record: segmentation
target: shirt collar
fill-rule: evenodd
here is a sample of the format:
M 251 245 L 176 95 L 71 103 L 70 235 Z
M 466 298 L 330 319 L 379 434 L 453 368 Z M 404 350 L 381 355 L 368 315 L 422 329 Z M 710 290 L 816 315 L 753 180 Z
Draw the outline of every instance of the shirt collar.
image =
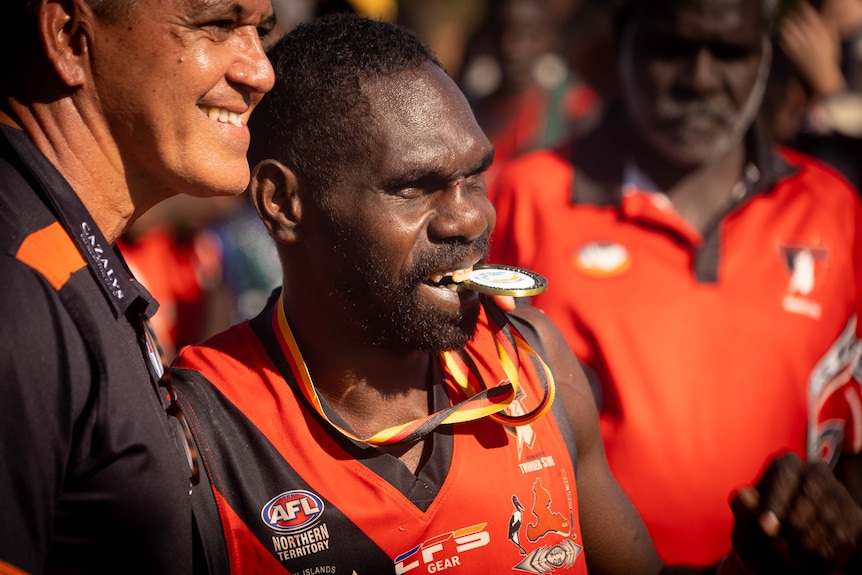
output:
M 123 315 L 134 305 L 133 311 L 139 311 L 150 317 L 154 314 L 159 304 L 134 278 L 118 249 L 107 241 L 82 202 L 70 185 L 23 131 L 4 125 L 0 125 L 0 134 L 16 157 L 9 158 L 55 215 L 80 251 L 116 316 Z
M 632 183 L 631 178 L 638 174 L 638 182 L 649 183 L 649 178 L 642 172 L 632 170 L 633 165 L 629 149 L 632 128 L 620 105 L 608 109 L 599 127 L 571 145 L 565 152 L 573 163 L 575 170 L 570 198 L 573 204 L 617 205 L 621 203 L 624 183 Z M 759 123 L 755 122 L 745 136 L 748 160 L 742 179 L 746 186 L 745 197 L 768 192 L 777 181 L 794 173 L 796 169 L 780 156 Z

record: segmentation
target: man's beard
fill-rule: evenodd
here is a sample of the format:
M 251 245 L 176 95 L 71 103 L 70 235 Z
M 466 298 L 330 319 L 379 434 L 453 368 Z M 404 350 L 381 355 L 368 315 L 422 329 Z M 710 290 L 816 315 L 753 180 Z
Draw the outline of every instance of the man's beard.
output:
M 342 304 L 364 341 L 373 345 L 400 352 L 426 350 L 437 353 L 462 348 L 475 333 L 479 311 L 478 306 L 471 306 L 454 314 L 421 301 L 419 288 L 432 272 L 446 269 L 456 269 L 472 258 L 484 257 L 488 251 L 489 233 L 471 243 L 457 242 L 440 243 L 434 251 L 426 254 L 415 264 L 406 277 L 392 278 L 381 272 L 390 268 L 380 255 L 374 241 L 364 236 L 359 240 L 336 222 L 328 222 L 330 236 L 341 262 L 332 295 Z

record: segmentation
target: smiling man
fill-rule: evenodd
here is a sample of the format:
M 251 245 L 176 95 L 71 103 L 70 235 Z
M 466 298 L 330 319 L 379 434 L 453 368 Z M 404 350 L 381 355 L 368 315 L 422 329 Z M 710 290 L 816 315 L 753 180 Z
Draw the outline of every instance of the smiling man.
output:
M 269 50 L 278 81 L 252 120 L 252 199 L 280 253 L 284 281 L 259 316 L 180 352 L 173 371 L 178 400 L 187 414 L 212 490 L 196 489 L 194 503 L 208 565 L 213 573 L 555 573 L 658 574 L 663 570 L 639 517 L 610 474 L 602 450 L 594 403 L 582 370 L 554 326 L 534 309 L 509 315 L 474 289 L 480 282 L 473 268 L 485 258 L 495 217 L 482 181 L 494 153 L 461 92 L 421 42 L 403 28 L 354 16 L 335 16 L 303 24 Z M 777 459 L 763 483 L 736 500 L 743 560 L 767 574 L 797 559 L 840 569 L 845 564 L 862 529 L 862 514 L 825 466 L 805 466 L 796 458 Z M 775 533 L 776 508 L 791 530 Z M 737 573 L 738 560 L 731 555 L 721 573 Z M 811 506 L 825 510 L 822 520 L 803 515 Z
M 191 574 L 193 529 L 189 490 L 197 478 L 194 454 L 183 433 L 149 320 L 158 304 L 133 278 L 113 243 L 135 219 L 162 199 L 181 193 L 203 196 L 242 193 L 248 182 L 249 115 L 273 82 L 273 71 L 263 51 L 260 37 L 275 25 L 269 0 L 10 0 L 5 3 L 0 48 L 4 65 L 0 86 L 0 357 L 0 573 L 128 573 Z

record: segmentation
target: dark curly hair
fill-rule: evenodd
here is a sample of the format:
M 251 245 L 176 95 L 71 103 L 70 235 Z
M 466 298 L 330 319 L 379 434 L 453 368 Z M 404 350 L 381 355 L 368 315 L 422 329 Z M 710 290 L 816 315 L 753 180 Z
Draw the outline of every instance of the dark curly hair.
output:
M 253 166 L 263 159 L 275 159 L 293 170 L 300 182 L 317 196 L 337 182 L 338 170 L 362 162 L 364 151 L 373 146 L 374 120 L 371 116 L 369 103 L 362 91 L 363 81 L 373 77 L 394 75 L 416 69 L 427 63 L 442 67 L 430 50 L 413 32 L 404 27 L 351 14 L 341 13 L 321 17 L 301 25 L 274 44 L 267 52 L 275 71 L 276 83 L 251 116 L 249 127 L 252 135 L 248 159 Z

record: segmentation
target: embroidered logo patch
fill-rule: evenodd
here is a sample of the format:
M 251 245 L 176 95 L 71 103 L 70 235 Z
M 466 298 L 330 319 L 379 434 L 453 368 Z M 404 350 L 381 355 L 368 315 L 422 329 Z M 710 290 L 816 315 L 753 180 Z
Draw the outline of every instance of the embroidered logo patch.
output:
M 630 254 L 624 246 L 613 242 L 591 242 L 582 246 L 573 256 L 573 263 L 576 268 L 586 274 L 595 277 L 612 277 L 622 274 L 630 268 L 632 263 Z
M 314 493 L 304 490 L 293 490 L 278 495 L 265 504 L 261 512 L 261 518 L 267 526 L 279 532 L 290 533 L 306 529 L 321 519 L 324 506 L 324 501 Z
M 822 307 L 820 303 L 812 299 L 811 295 L 815 288 L 818 274 L 818 269 L 828 257 L 828 250 L 822 248 L 798 246 L 779 246 L 780 254 L 790 274 L 788 285 L 782 304 L 785 309 L 792 313 L 809 316 L 818 320 L 822 314 Z

